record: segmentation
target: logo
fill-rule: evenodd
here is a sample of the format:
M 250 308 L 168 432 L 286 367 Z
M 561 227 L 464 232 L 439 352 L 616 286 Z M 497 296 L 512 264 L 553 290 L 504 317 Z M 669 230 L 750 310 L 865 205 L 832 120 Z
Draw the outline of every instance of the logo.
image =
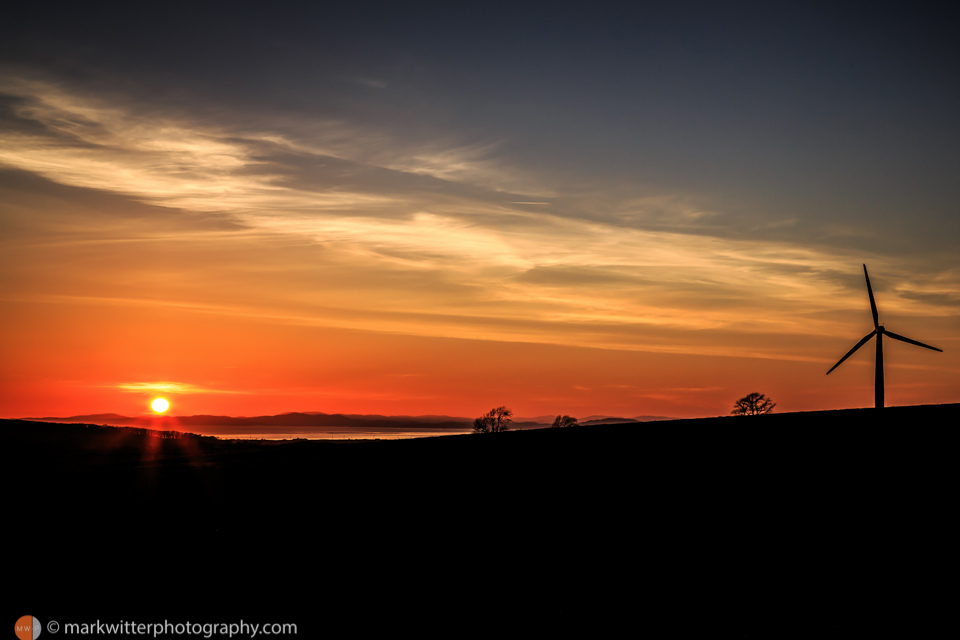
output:
M 32 616 L 23 616 L 16 621 L 15 628 L 16 637 L 20 640 L 34 640 L 40 636 L 42 626 L 39 620 Z

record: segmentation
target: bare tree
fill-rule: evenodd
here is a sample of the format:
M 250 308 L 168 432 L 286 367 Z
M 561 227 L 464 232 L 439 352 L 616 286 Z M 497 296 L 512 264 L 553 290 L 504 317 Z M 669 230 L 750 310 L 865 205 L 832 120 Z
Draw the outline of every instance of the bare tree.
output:
M 578 426 L 578 422 L 576 418 L 566 415 L 558 415 L 551 426 L 555 428 L 558 428 L 574 426 Z
M 771 413 L 776 404 L 770 399 L 763 394 L 754 392 L 747 395 L 736 402 L 731 414 L 736 415 L 758 415 Z
M 513 412 L 504 406 L 502 406 L 491 410 L 490 414 L 493 419 L 493 423 L 492 432 L 498 432 L 506 431 L 509 429 L 508 425 L 512 420 Z
M 512 421 L 513 412 L 504 406 L 501 406 L 490 410 L 489 412 L 474 420 L 473 427 L 475 433 L 500 432 L 509 430 L 508 424 Z

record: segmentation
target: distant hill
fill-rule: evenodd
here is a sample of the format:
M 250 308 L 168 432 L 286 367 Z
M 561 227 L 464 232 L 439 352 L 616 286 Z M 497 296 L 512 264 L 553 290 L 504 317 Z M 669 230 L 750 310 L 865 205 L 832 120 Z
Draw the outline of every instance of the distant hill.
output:
M 23 418 L 23 420 L 34 421 L 57 422 L 86 423 L 110 421 L 127 423 L 126 422 L 136 419 L 113 413 L 105 413 L 103 414 L 91 414 L 66 417 L 31 417 Z
M 632 418 L 610 417 L 591 417 L 579 422 L 583 425 L 622 424 L 629 423 L 636 423 L 658 421 L 663 421 L 676 420 L 676 418 L 661 416 L 638 416 Z
M 471 418 L 441 415 L 403 416 L 391 416 L 375 414 L 328 414 L 320 412 L 288 412 L 282 414 L 267 416 L 240 417 L 209 415 L 177 416 L 164 415 L 126 416 L 114 413 L 90 414 L 62 417 L 29 417 L 24 420 L 63 423 L 103 424 L 117 426 L 131 426 L 174 430 L 213 425 L 243 427 L 259 426 L 272 427 L 349 427 L 412 428 L 423 427 L 461 429 L 472 424 Z M 662 416 L 639 416 L 631 418 L 607 416 L 589 416 L 578 423 L 584 425 L 616 424 L 676 419 Z M 525 429 L 540 428 L 551 424 L 556 416 L 537 416 L 533 417 L 518 417 L 511 424 L 512 429 Z
M 552 424 L 556 416 L 557 415 L 543 415 L 530 417 L 524 416 L 522 417 L 518 416 L 514 417 L 514 421 L 521 423 L 532 423 L 546 425 Z
M 638 423 L 642 421 L 629 418 L 622 418 L 608 417 L 606 418 L 602 418 L 582 421 L 578 424 L 585 425 L 598 425 L 617 424 Z
M 112 413 L 83 415 L 64 417 L 25 418 L 25 420 L 63 423 L 89 423 L 180 430 L 185 428 L 213 425 L 243 427 L 255 426 L 284 427 L 336 426 L 341 427 L 394 427 L 411 428 L 422 427 L 461 429 L 472 423 L 472 419 L 444 416 L 402 416 L 356 415 L 293 412 L 270 416 L 238 417 L 209 415 L 175 416 L 164 415 L 131 417 Z

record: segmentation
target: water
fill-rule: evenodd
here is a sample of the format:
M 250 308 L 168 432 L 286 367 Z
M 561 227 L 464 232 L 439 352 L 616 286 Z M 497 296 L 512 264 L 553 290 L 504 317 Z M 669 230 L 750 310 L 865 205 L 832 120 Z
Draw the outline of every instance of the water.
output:
M 192 425 L 164 428 L 208 436 L 213 436 L 223 439 L 246 439 L 291 440 L 297 438 L 316 440 L 369 439 L 402 439 L 472 433 L 471 429 L 466 427 L 461 429 L 453 428 L 420 427 L 416 428 L 388 427 L 322 426 L 311 426 L 307 427 L 251 425 L 247 426 L 225 425 Z

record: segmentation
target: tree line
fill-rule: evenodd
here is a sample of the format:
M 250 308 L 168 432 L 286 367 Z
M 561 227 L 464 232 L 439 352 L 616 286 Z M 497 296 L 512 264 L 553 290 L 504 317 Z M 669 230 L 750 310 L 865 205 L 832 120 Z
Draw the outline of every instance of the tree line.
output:
M 473 433 L 489 433 L 504 432 L 509 430 L 509 425 L 512 421 L 513 411 L 505 406 L 494 408 L 473 421 Z M 763 394 L 753 392 L 735 402 L 731 415 L 758 415 L 771 413 L 776 404 Z M 557 415 L 552 424 L 551 428 L 561 428 L 579 426 L 577 418 L 567 415 Z
M 491 433 L 509 431 L 509 425 L 512 421 L 513 411 L 505 406 L 501 406 L 492 409 L 488 412 L 474 420 L 473 425 L 473 429 L 475 433 Z M 557 415 L 551 427 L 556 428 L 560 428 L 578 426 L 578 422 L 576 418 L 568 415 Z

